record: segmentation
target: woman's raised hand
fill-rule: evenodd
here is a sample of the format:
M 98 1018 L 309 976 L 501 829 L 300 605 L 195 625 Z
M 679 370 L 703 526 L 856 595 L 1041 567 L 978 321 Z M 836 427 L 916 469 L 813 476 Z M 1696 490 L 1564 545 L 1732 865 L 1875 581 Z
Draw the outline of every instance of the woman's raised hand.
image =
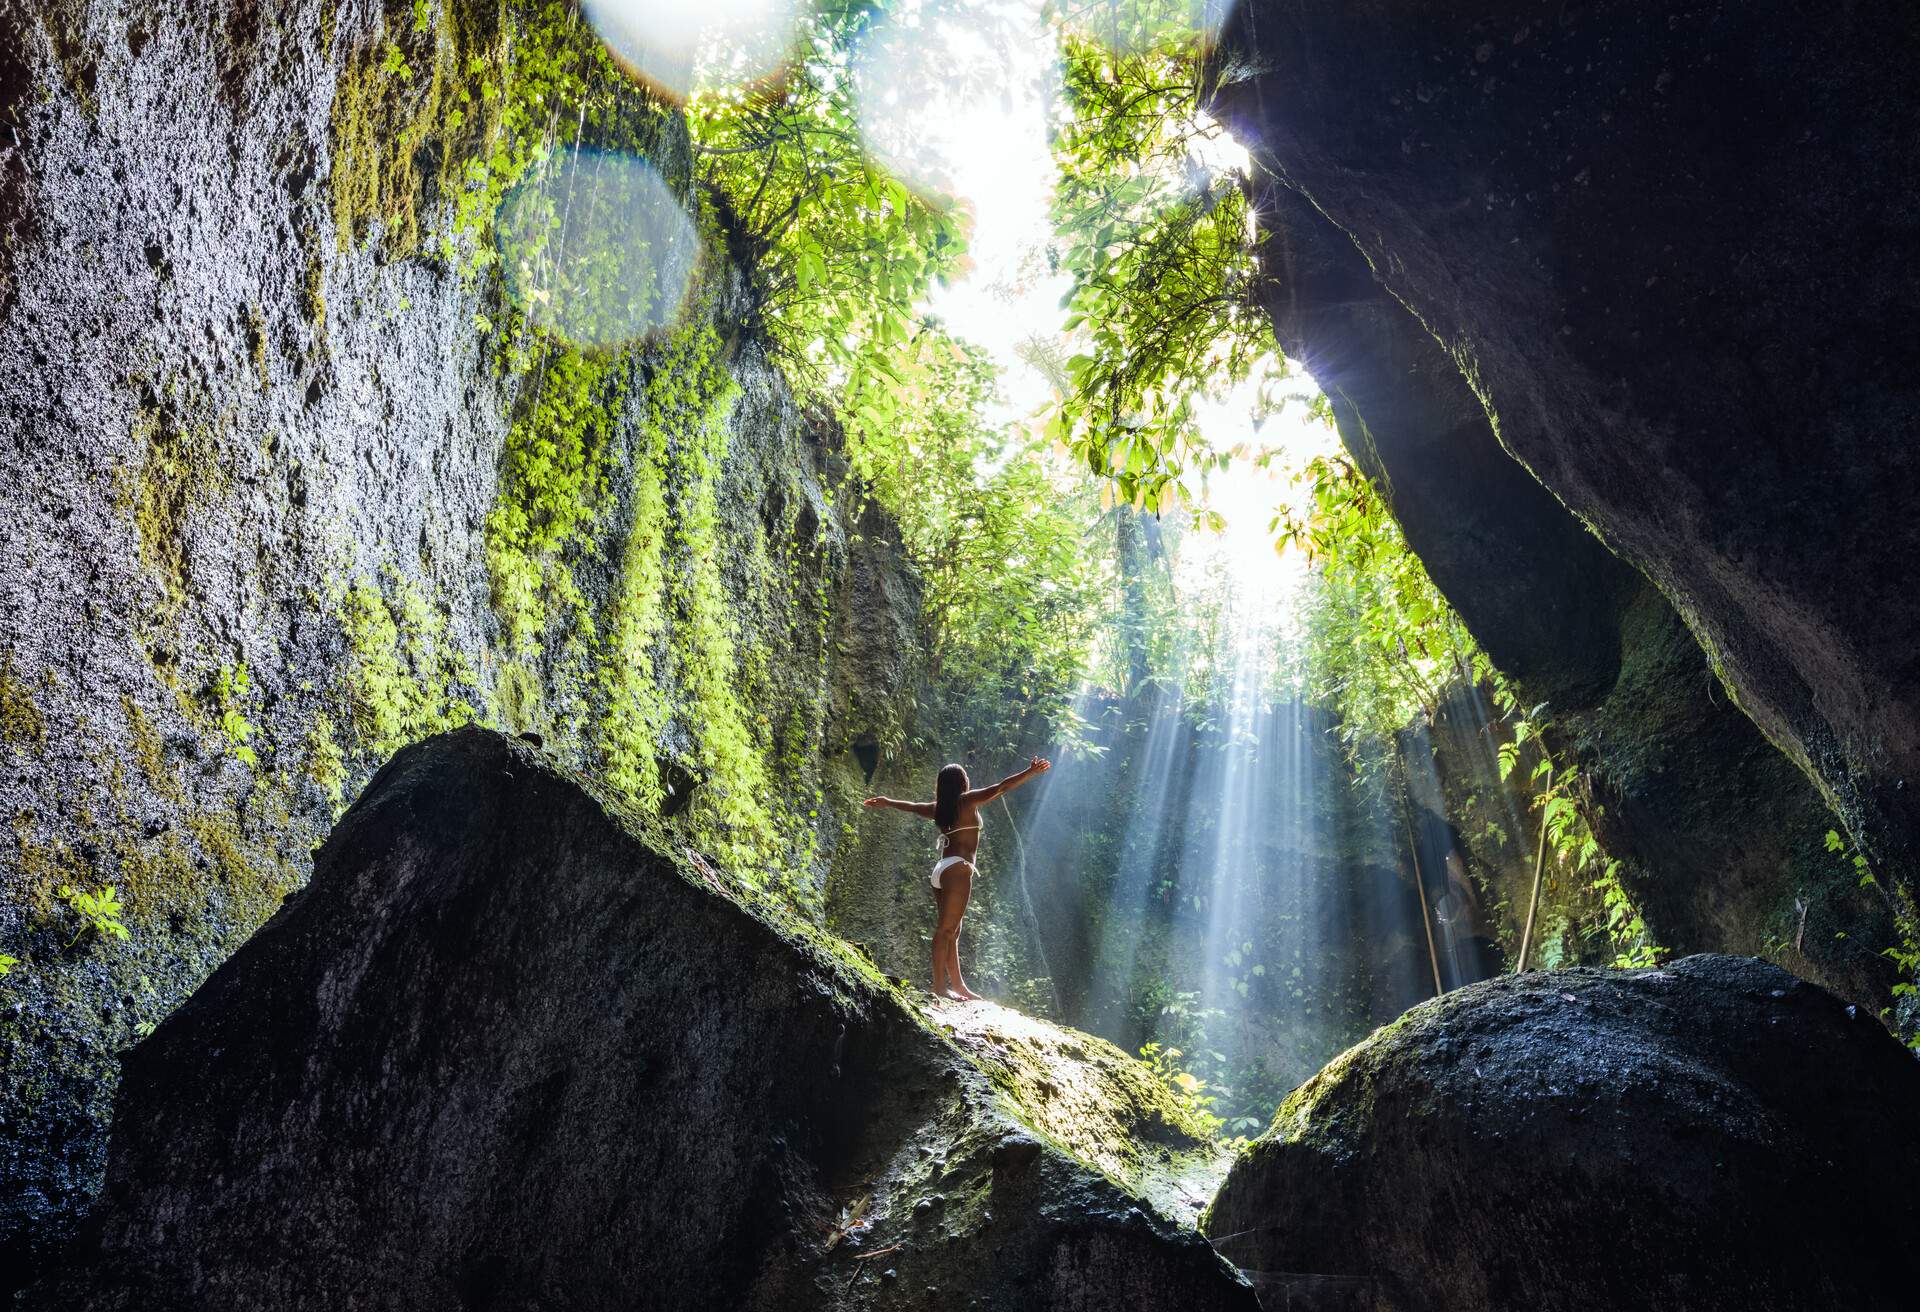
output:
M 1030 763 L 1030 771 L 1036 774 L 1051 769 L 1051 763 L 1049 759 L 1033 756 Z
M 863 802 L 863 806 L 870 808 L 884 806 L 886 799 L 878 796 L 866 798 Z

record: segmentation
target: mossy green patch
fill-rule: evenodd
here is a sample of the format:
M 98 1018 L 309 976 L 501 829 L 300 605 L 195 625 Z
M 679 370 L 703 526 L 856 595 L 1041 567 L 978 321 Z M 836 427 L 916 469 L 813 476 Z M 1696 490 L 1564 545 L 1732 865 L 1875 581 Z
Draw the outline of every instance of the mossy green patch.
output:
M 127 499 L 137 529 L 140 560 L 162 587 L 161 624 L 167 623 L 184 600 L 191 580 L 185 532 L 192 513 L 224 496 L 231 480 L 213 427 L 184 421 L 170 403 L 162 401 L 145 408 L 136 426 L 144 450 Z
M 1202 1114 L 1172 1093 L 1147 1065 L 1108 1042 L 986 1001 L 960 1006 L 934 1003 L 930 1016 L 1016 1105 L 1022 1119 L 1076 1156 L 1092 1164 L 1129 1189 L 1136 1189 L 1160 1150 L 1192 1151 L 1210 1148 L 1214 1131 Z
M 339 619 L 350 649 L 344 689 L 350 710 L 356 748 L 381 761 L 408 743 L 470 723 L 476 716 L 464 693 L 476 684 L 469 659 L 446 634 L 446 618 L 413 583 L 389 568 L 381 585 L 363 578 L 347 586 L 339 601 Z
M 346 757 L 336 738 L 332 718 L 323 712 L 316 717 L 304 743 L 305 772 L 308 778 L 323 791 L 333 812 L 337 816 L 344 808 L 344 793 L 347 780 Z
M 22 898 L 44 915 L 52 910 L 54 889 L 69 883 L 85 884 L 93 874 L 88 864 L 57 831 L 49 837 L 42 837 L 31 812 L 19 812 L 13 817 L 11 827 L 15 844 L 15 869 Z
M 529 411 L 511 427 L 502 459 L 500 493 L 487 521 L 487 556 L 494 606 L 501 619 L 505 649 L 515 660 L 534 656 L 554 623 L 567 626 L 582 643 L 596 638 L 593 612 L 573 575 L 573 559 L 591 549 L 592 535 L 608 493 L 610 439 L 618 414 L 621 379 L 613 362 L 592 358 L 565 346 L 555 346 L 535 386 Z
M 271 372 L 268 348 L 268 326 L 263 312 L 258 305 L 248 305 L 247 310 L 246 333 L 249 356 L 260 382 L 261 390 L 267 390 L 271 385 Z
M 0 741 L 15 747 L 35 751 L 43 750 L 46 742 L 45 720 L 30 689 L 15 671 L 13 654 L 10 649 L 0 660 Z
M 177 802 L 182 800 L 182 789 L 177 773 L 168 766 L 161 737 L 151 719 L 131 697 L 122 695 L 122 707 L 129 733 L 129 749 L 147 784 L 161 797 Z
M 507 56 L 507 35 L 489 6 L 447 5 L 438 21 L 422 31 L 413 24 L 410 4 L 386 0 L 380 29 L 341 59 L 332 112 L 332 206 L 337 243 L 343 251 L 359 245 L 378 222 L 386 248 L 397 254 L 418 250 L 423 236 L 422 208 L 446 193 L 465 161 L 482 151 L 496 124 L 499 81 Z
M 639 86 L 622 75 L 575 5 L 552 0 L 515 0 L 503 6 L 442 6 L 420 12 L 407 0 L 385 0 L 381 27 L 345 57 L 332 110 L 333 210 L 337 240 L 343 250 L 360 244 L 377 221 L 389 252 L 413 253 L 427 244 L 434 206 L 447 206 L 436 245 L 441 258 L 473 275 L 498 261 L 487 240 L 505 195 L 558 146 L 583 142 L 653 156 L 674 130 L 672 117 Z

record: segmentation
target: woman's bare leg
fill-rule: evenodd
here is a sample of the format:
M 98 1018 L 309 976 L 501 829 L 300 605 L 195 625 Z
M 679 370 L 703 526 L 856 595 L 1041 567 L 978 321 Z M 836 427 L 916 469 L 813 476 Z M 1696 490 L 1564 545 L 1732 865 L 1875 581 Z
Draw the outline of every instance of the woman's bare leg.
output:
M 945 911 L 949 895 L 946 885 L 950 876 L 951 867 L 948 872 L 942 872 L 942 886 L 935 886 L 932 891 L 936 906 L 936 923 L 932 943 L 931 963 L 932 971 L 932 994 L 937 997 L 949 996 L 948 967 L 944 941 L 941 928 L 945 920 Z
M 950 867 L 943 877 L 945 897 L 942 903 L 940 921 L 936 930 L 935 949 L 937 955 L 944 949 L 944 967 L 954 995 L 967 1000 L 979 998 L 966 985 L 960 968 L 957 947 L 962 921 L 968 905 L 973 868 L 969 864 Z

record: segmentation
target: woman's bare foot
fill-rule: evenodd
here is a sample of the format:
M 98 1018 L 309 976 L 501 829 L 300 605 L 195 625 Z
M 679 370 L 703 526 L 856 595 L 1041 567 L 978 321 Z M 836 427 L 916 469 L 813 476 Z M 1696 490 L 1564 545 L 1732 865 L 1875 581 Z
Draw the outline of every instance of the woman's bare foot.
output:
M 981 995 L 975 993 L 963 986 L 959 986 L 957 990 L 952 996 L 959 1000 L 981 1000 Z

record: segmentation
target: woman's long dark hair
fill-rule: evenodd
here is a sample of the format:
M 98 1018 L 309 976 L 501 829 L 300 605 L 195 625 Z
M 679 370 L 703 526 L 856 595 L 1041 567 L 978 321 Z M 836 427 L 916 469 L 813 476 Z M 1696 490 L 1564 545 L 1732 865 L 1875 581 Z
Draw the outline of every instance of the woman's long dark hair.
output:
M 966 770 L 960 764 L 948 764 L 939 771 L 936 782 L 934 810 L 934 823 L 943 832 L 947 831 L 957 819 L 958 806 L 962 794 L 967 790 L 968 778 Z

